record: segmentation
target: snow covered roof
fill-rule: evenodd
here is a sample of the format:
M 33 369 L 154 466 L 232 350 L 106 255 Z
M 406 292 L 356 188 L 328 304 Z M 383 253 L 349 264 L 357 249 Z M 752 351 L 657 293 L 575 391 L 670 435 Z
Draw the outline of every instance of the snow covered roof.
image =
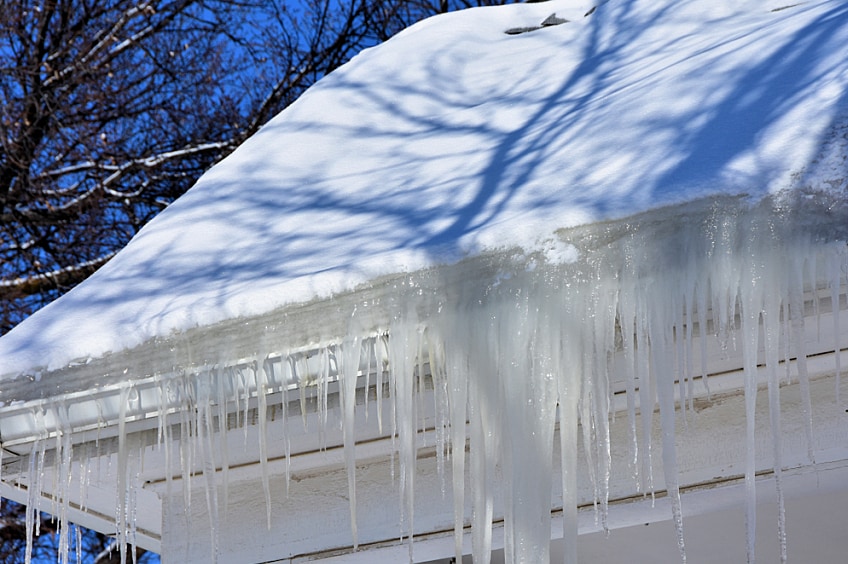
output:
M 543 3 L 471 10 L 430 19 L 365 52 L 323 80 L 206 175 L 191 190 L 142 230 L 124 250 L 89 280 L 0 339 L 0 372 L 4 379 L 65 366 L 201 326 L 268 313 L 281 307 L 352 290 L 381 276 L 413 271 L 493 250 L 517 247 L 532 250 L 552 245 L 558 229 L 615 218 L 716 193 L 744 193 L 754 198 L 814 182 L 803 175 L 826 141 L 844 142 L 847 75 L 845 5 L 837 1 L 810 1 L 788 7 L 781 1 L 608 2 L 584 18 L 593 2 L 556 0 Z M 515 36 L 505 30 L 537 26 L 552 13 L 568 22 Z M 815 178 L 817 189 L 844 190 L 843 176 Z M 574 259 L 572 251 L 560 248 L 564 260 Z
M 738 460 L 717 468 L 674 455 L 676 410 L 692 412 L 695 380 L 732 372 L 733 390 L 745 389 L 745 419 L 753 426 L 757 383 L 768 385 L 768 406 L 780 413 L 778 366 L 802 383 L 792 452 L 802 468 L 823 448 L 844 471 L 844 446 L 832 437 L 813 446 L 809 381 L 837 382 L 847 337 L 844 324 L 848 203 L 846 177 L 848 146 L 848 7 L 841 1 L 778 2 L 715 0 L 604 2 L 556 1 L 464 11 L 427 20 L 361 55 L 322 81 L 205 176 L 90 279 L 0 339 L 0 431 L 6 451 L 33 462 L 55 438 L 53 475 L 70 496 L 70 430 L 117 437 L 118 503 L 131 486 L 127 428 L 153 442 L 178 428 L 198 445 L 198 459 L 179 460 L 181 474 L 208 473 L 207 510 L 213 515 L 216 473 L 228 474 L 227 449 L 211 447 L 213 432 L 226 444 L 230 421 L 259 420 L 241 466 L 260 466 L 271 523 L 265 415 L 272 397 L 285 414 L 292 393 L 311 387 L 326 427 L 326 391 L 331 384 L 344 414 L 336 440 L 352 477 L 356 387 L 387 377 L 404 499 L 410 530 L 418 443 L 415 391 L 426 371 L 448 412 L 436 416 L 437 450 L 465 463 L 465 443 L 476 466 L 503 469 L 515 505 L 504 504 L 504 527 L 550 517 L 551 475 L 551 444 L 555 431 L 561 436 L 563 484 L 558 502 L 565 534 L 576 535 L 577 503 L 605 506 L 610 497 L 610 410 L 626 411 L 640 492 L 653 491 L 651 442 L 662 443 L 664 481 L 683 551 L 679 486 L 742 474 Z M 520 539 L 522 561 L 543 561 L 548 529 L 533 525 L 534 539 Z M 744 476 L 748 500 L 755 499 L 754 476 L 763 470 L 781 475 L 778 455 L 772 464 L 746 458 Z M 566 481 L 576 478 L 578 420 L 590 480 L 589 492 Z M 461 543 L 464 495 L 461 470 L 454 482 L 457 535 Z M 143 480 L 171 483 L 171 467 L 153 462 Z M 489 525 L 475 518 L 472 528 L 478 555 Z M 654 411 L 637 405 L 658 405 L 663 436 L 652 435 Z M 42 472 L 14 479 L 38 492 Z M 355 481 L 349 477 L 353 537 L 356 544 Z M 752 427 L 743 444 L 749 453 L 759 444 Z M 361 530 L 361 538 L 377 544 L 387 539 Z M 806 367 L 807 355 L 819 355 L 818 368 Z M 288 467 L 290 451 L 274 453 Z M 816 315 L 819 333 L 803 317 Z M 119 520 L 134 512 L 121 504 Z

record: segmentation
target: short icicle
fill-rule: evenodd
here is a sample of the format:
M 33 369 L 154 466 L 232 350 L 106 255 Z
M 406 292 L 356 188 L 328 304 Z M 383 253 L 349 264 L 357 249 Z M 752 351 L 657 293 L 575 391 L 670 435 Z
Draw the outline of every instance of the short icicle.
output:
M 841 363 L 841 347 L 840 338 L 841 334 L 840 319 L 840 295 L 842 272 L 846 267 L 845 258 L 846 254 L 845 249 L 845 245 L 838 243 L 830 246 L 827 252 L 828 263 L 830 267 L 829 272 L 829 282 L 831 293 L 831 309 L 833 321 L 834 348 L 835 368 L 836 375 L 835 394 L 837 406 L 841 406 L 841 374 L 842 370 Z
M 791 343 L 797 365 L 799 386 L 801 391 L 801 410 L 803 417 L 808 459 L 811 463 L 815 464 L 815 458 L 813 450 L 813 418 L 809 374 L 807 364 L 805 316 L 804 282 L 804 273 L 807 253 L 791 253 L 788 268 L 790 276 L 788 292 L 789 296 L 789 307 Z

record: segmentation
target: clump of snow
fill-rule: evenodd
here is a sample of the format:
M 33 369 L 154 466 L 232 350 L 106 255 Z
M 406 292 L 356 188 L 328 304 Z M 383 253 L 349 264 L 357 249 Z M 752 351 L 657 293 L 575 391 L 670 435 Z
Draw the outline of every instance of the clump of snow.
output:
M 558 264 L 572 263 L 578 260 L 579 254 L 577 248 L 570 244 L 555 239 L 553 240 L 547 240 L 543 246 L 543 251 L 545 258 L 549 263 Z

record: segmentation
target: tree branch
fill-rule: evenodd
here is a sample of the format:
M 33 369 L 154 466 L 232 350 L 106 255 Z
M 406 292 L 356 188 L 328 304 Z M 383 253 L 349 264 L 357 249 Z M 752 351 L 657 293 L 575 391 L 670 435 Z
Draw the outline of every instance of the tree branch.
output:
M 71 287 L 77 284 L 92 274 L 115 255 L 117 250 L 104 256 L 49 272 L 8 280 L 0 280 L 0 300 L 10 300 L 42 293 L 50 289 Z

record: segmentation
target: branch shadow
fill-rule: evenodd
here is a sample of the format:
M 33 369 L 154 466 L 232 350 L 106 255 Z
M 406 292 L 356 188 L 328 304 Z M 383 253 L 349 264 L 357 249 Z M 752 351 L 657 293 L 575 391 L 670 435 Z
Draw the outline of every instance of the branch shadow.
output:
M 837 2 L 808 16 L 804 5 L 774 15 L 775 19 L 806 16 L 805 24 L 770 50 L 741 63 L 725 54 L 752 45 L 770 31 L 754 25 L 718 45 L 709 43 L 708 23 L 694 18 L 680 37 L 664 37 L 658 29 L 676 15 L 676 4 L 636 9 L 634 2 L 606 3 L 582 20 L 509 38 L 508 57 L 502 51 L 503 30 L 476 29 L 473 14 L 455 19 L 457 29 L 422 28 L 426 42 L 414 33 L 402 33 L 385 46 L 366 51 L 311 89 L 304 97 L 271 122 L 146 227 L 118 256 L 80 287 L 32 318 L 30 333 L 15 339 L 23 350 L 67 340 L 78 320 L 112 333 L 115 326 L 130 328 L 117 339 L 128 345 L 147 338 L 333 294 L 385 274 L 451 262 L 497 243 L 501 226 L 509 226 L 508 247 L 516 224 L 551 222 L 550 229 L 607 219 L 686 195 L 688 185 L 717 186 L 728 166 L 748 152 L 774 124 L 831 76 L 840 76 L 838 100 L 822 111 L 846 110 L 847 65 L 832 54 L 844 49 L 848 35 L 848 4 Z M 665 82 L 666 71 L 681 64 L 686 73 L 667 74 L 695 84 L 701 71 L 723 83 L 716 91 L 691 90 L 691 98 L 660 112 L 639 111 L 645 100 L 666 88 L 686 88 Z

